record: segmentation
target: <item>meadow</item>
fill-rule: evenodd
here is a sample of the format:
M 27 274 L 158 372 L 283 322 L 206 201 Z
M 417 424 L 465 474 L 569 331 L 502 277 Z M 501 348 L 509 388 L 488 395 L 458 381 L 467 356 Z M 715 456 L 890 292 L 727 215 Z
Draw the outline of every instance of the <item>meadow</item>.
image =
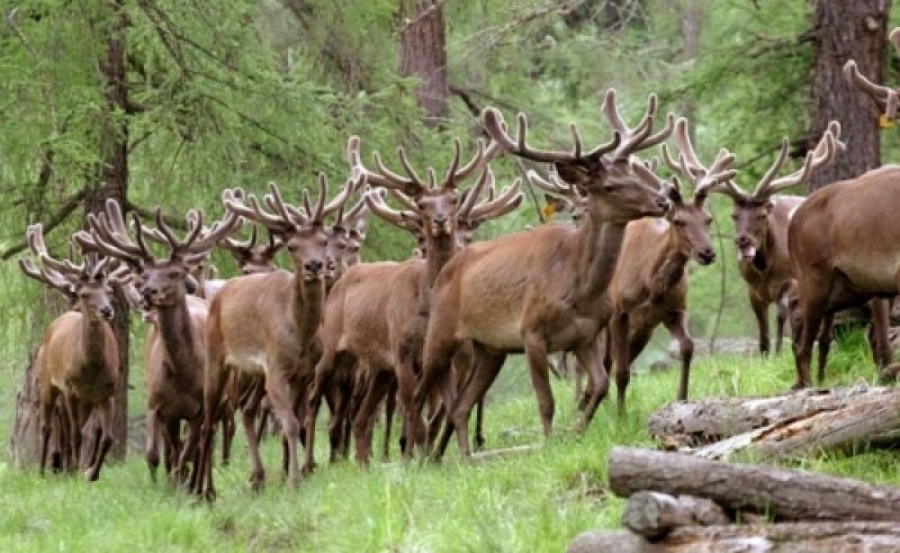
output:
M 162 482 L 152 484 L 141 454 L 132 447 L 125 462 L 106 467 L 100 481 L 90 485 L 78 478 L 55 475 L 40 478 L 35 471 L 15 468 L 0 459 L 0 551 L 360 551 L 427 552 L 488 551 L 561 551 L 578 532 L 595 528 L 616 528 L 624 502 L 606 491 L 606 460 L 613 445 L 654 446 L 646 431 L 647 418 L 675 396 L 677 371 L 638 371 L 629 390 L 629 413 L 625 419 L 616 418 L 614 402 L 605 401 L 585 435 L 575 436 L 569 431 L 575 419 L 571 383 L 555 381 L 557 433 L 547 442 L 541 438 L 536 404 L 523 363 L 517 358 L 507 366 L 490 394 L 486 418 L 488 450 L 537 443 L 537 450 L 461 463 L 454 442 L 442 464 L 416 461 L 405 464 L 395 459 L 361 470 L 353 461 L 327 465 L 327 440 L 317 439 L 320 467 L 294 491 L 287 488 L 280 473 L 280 448 L 273 438 L 264 442 L 268 481 L 260 495 L 250 492 L 248 463 L 240 432 L 232 466 L 215 468 L 219 497 L 211 507 Z M 794 380 L 793 357 L 787 352 L 770 359 L 724 355 L 697 359 L 692 372 L 692 397 L 769 395 L 785 391 Z M 874 451 L 805 460 L 800 468 L 900 485 L 897 453 Z M 875 377 L 863 336 L 857 331 L 841 338 L 829 369 L 828 385 L 853 385 Z M 11 412 L 5 399 L 0 426 L 0 441 L 7 442 Z M 5 379 L 3 398 L 12 398 L 15 379 Z

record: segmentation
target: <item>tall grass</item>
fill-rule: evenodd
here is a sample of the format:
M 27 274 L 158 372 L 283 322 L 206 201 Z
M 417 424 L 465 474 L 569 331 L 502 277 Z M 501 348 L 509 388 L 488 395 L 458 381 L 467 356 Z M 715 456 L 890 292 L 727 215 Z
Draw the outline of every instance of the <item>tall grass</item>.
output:
M 614 402 L 604 401 L 586 434 L 577 437 L 569 430 L 574 422 L 573 391 L 568 382 L 555 382 L 557 433 L 546 443 L 541 437 L 535 400 L 521 359 L 506 367 L 489 400 L 485 425 L 490 449 L 533 443 L 541 446 L 533 451 L 461 464 L 454 444 L 440 466 L 425 462 L 374 464 L 366 471 L 349 462 L 328 466 L 324 447 L 316 453 L 323 464 L 294 491 L 287 488 L 280 473 L 280 447 L 276 440 L 267 440 L 263 446 L 268 475 L 266 489 L 253 495 L 248 484 L 249 468 L 243 442 L 237 444 L 232 466 L 215 468 L 219 499 L 210 507 L 162 483 L 152 484 L 141 456 L 132 452 L 126 462 L 107 468 L 98 483 L 88 485 L 79 478 L 51 475 L 44 478 L 0 463 L 0 551 L 283 551 L 560 551 L 578 533 L 591 528 L 617 526 L 623 503 L 605 490 L 607 452 L 616 444 L 652 446 L 645 427 L 650 414 L 675 396 L 677 376 L 674 372 L 638 372 L 629 390 L 628 417 L 617 418 Z M 794 380 L 793 360 L 789 354 L 767 359 L 718 356 L 697 360 L 692 376 L 693 397 L 765 395 L 785 391 Z M 805 468 L 900 485 L 896 453 L 869 452 L 854 456 L 841 455 L 805 461 Z M 849 384 L 875 375 L 870 362 L 839 352 L 828 384 Z M 858 335 L 850 335 L 837 351 L 857 350 Z

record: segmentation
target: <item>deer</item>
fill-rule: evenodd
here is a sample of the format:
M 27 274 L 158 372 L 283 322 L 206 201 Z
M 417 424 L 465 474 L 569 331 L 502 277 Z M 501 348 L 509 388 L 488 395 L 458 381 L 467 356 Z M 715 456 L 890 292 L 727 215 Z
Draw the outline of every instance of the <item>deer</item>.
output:
M 648 218 L 632 221 L 627 224 L 620 258 L 608 291 L 613 305 L 613 313 L 609 327 L 610 350 L 613 355 L 619 413 L 624 414 L 626 393 L 630 377 L 632 361 L 642 352 L 657 326 L 662 323 L 679 344 L 681 370 L 677 400 L 687 400 L 693 343 L 687 327 L 688 260 L 693 259 L 703 267 L 714 262 L 716 255 L 709 238 L 712 217 L 705 208 L 706 199 L 713 188 L 735 177 L 737 172 L 731 167 L 735 156 L 724 149 L 720 150 L 709 168 L 699 160 L 690 139 L 685 118 L 681 118 L 676 122 L 673 135 L 680 153 L 677 163 L 671 156 L 665 143 L 662 148 L 663 158 L 670 169 L 684 177 L 693 187 L 693 197 L 688 197 L 676 175 L 668 184 L 659 179 L 659 186 L 666 191 L 671 206 L 663 218 L 655 219 Z M 638 167 L 638 171 L 646 172 L 648 180 L 655 176 L 651 171 Z
M 227 209 L 265 227 L 284 243 L 294 265 L 294 272 L 279 270 L 266 274 L 249 275 L 229 280 L 212 301 L 208 329 L 208 362 L 206 367 L 204 404 L 206 408 L 199 463 L 191 477 L 191 491 L 210 500 L 216 496 L 212 473 L 212 446 L 216 419 L 215 407 L 221 403 L 224 387 L 232 373 L 263 378 L 266 396 L 281 427 L 287 482 L 292 489 L 299 484 L 301 474 L 297 458 L 297 443 L 301 426 L 299 417 L 321 348 L 315 336 L 321 323 L 326 291 L 326 280 L 333 278 L 336 264 L 325 227 L 325 217 L 341 208 L 352 192 L 363 185 L 363 177 L 355 175 L 350 178 L 337 196 L 326 204 L 327 179 L 323 173 L 318 180 L 319 193 L 314 207 L 310 201 L 308 191 L 304 191 L 302 208 L 286 204 L 277 185 L 269 182 L 269 194 L 264 198 L 265 208 L 253 194 L 246 201 L 232 190 L 223 191 L 223 199 Z M 266 478 L 254 422 L 257 414 L 245 408 L 242 413 L 251 457 L 251 487 L 260 490 Z
M 533 229 L 474 244 L 462 250 L 444 266 L 435 283 L 425 343 L 423 374 L 414 395 L 411 436 L 415 445 L 425 443 L 420 412 L 428 396 L 438 388 L 449 411 L 448 430 L 455 428 L 462 456 L 469 457 L 467 421 L 471 407 L 493 382 L 508 353 L 525 352 L 537 399 L 545 437 L 551 435 L 555 401 L 550 388 L 547 354 L 554 351 L 573 350 L 580 366 L 591 375 L 591 397 L 575 426 L 579 433 L 586 427 L 609 386 L 597 337 L 613 313 L 607 292 L 619 256 L 628 222 L 647 216 L 660 218 L 671 205 L 654 180 L 645 181 L 646 172 L 634 171 L 641 162 L 628 159 L 634 153 L 661 143 L 673 132 L 674 116 L 669 115 L 664 129 L 651 135 L 657 107 L 656 95 L 650 96 L 644 117 L 636 127 L 628 129 L 617 108 L 615 90 L 608 90 L 601 108 L 615 132 L 611 140 L 585 151 L 576 125 L 570 127 L 574 144 L 571 151 L 540 150 L 527 145 L 527 118 L 519 114 L 517 136 L 509 136 L 499 111 L 488 107 L 483 114 L 485 130 L 510 154 L 552 164 L 563 181 L 579 188 L 587 196 L 585 221 L 576 227 L 565 224 L 546 224 Z M 467 339 L 473 341 L 475 374 L 458 399 L 449 377 L 453 355 Z M 432 454 L 437 458 L 444 448 L 439 446 Z
M 787 177 L 775 178 L 788 158 L 789 143 L 786 137 L 782 140 L 781 148 L 775 160 L 750 194 L 730 180 L 714 190 L 730 197 L 733 202 L 732 218 L 735 224 L 735 243 L 739 258 L 739 272 L 747 284 L 750 304 L 756 318 L 759 334 L 759 350 L 762 355 L 769 354 L 770 348 L 768 309 L 774 302 L 776 310 L 775 353 L 781 353 L 786 321 L 791 320 L 792 295 L 795 289 L 787 238 L 788 223 L 805 198 L 801 196 L 784 195 L 779 192 L 805 183 L 814 171 L 830 162 L 834 154 L 845 150 L 845 145 L 840 140 L 840 124 L 833 120 L 801 168 Z M 829 329 L 825 329 L 820 346 L 827 347 Z
M 455 140 L 452 160 L 440 183 L 433 169 L 428 170 L 427 182 L 423 181 L 411 165 L 402 146 L 398 152 L 406 177 L 385 167 L 377 153 L 373 154 L 377 169 L 372 170 L 362 165 L 359 137 L 353 136 L 348 140 L 348 156 L 351 167 L 365 175 L 369 185 L 388 189 L 412 215 L 395 215 L 370 192 L 365 196 L 369 207 L 374 213 L 398 225 L 420 230 L 424 240 L 425 260 L 414 259 L 403 263 L 390 262 L 358 265 L 350 269 L 329 295 L 322 332 L 323 354 L 316 368 L 316 380 L 310 399 L 307 420 L 307 440 L 311 440 L 321 395 L 335 372 L 355 362 L 368 373 L 364 396 L 352 423 L 358 463 L 367 464 L 370 455 L 371 431 L 375 411 L 395 381 L 399 401 L 404 408 L 409 423 L 410 403 L 421 361 L 421 344 L 429 314 L 429 291 L 438 271 L 457 250 L 457 221 L 460 211 L 470 209 L 491 177 L 487 166 L 462 204 L 457 193 L 458 185 L 487 163 L 500 149 L 493 142 L 486 147 L 479 140 L 473 159 L 460 167 L 461 147 L 459 140 Z M 307 447 L 306 467 L 314 467 L 313 447 Z M 518 190 L 502 195 L 507 202 Z
M 487 196 L 485 200 L 479 199 L 482 190 L 480 186 L 469 187 L 461 196 L 456 219 L 455 246 L 457 250 L 465 247 L 472 242 L 476 230 L 487 221 L 498 218 L 518 208 L 521 202 L 520 185 L 518 180 L 495 197 L 493 174 L 487 174 L 488 181 L 484 187 Z M 376 201 L 377 195 L 369 198 L 380 217 L 398 227 L 409 231 L 416 237 L 419 245 L 414 256 L 421 258 L 427 254 L 421 219 L 413 210 L 394 211 L 381 201 Z M 472 358 L 471 344 L 467 343 L 457 351 L 453 364 L 458 387 L 464 387 L 474 372 L 471 368 Z M 444 419 L 446 410 L 440 403 L 440 399 L 436 394 L 432 399 L 428 441 L 432 441 Z M 390 442 L 391 416 L 393 409 L 391 402 L 396 390 L 390 389 L 387 396 L 385 437 L 382 458 L 387 461 Z M 474 445 L 476 450 L 482 449 L 485 442 L 483 431 L 483 401 L 477 402 L 476 431 Z M 401 451 L 406 451 L 406 439 L 404 435 L 401 439 Z
M 900 292 L 900 251 L 894 237 L 900 235 L 900 223 L 896 215 L 900 206 L 900 166 L 888 165 L 867 172 L 853 179 L 836 182 L 815 191 L 798 207 L 788 226 L 788 245 L 799 294 L 800 319 L 799 342 L 795 347 L 797 378 L 795 389 L 811 386 L 810 369 L 813 343 L 821 324 L 828 324 L 836 311 L 872 299 L 888 299 Z M 850 59 L 845 66 L 845 74 L 852 83 L 884 109 L 883 117 L 890 120 L 896 117 L 898 98 L 897 91 L 870 81 L 860 74 L 854 61 Z M 887 333 L 885 322 L 876 314 L 875 321 L 882 325 L 876 334 L 875 344 L 882 344 L 875 352 L 878 365 L 883 368 L 890 363 L 891 355 L 886 339 L 878 340 L 878 335 Z M 900 30 L 896 29 L 890 35 L 892 43 L 900 50 Z M 885 313 L 886 309 L 882 302 L 877 302 Z M 820 364 L 820 378 L 824 375 Z
M 63 438 L 62 456 L 69 468 L 77 466 L 83 428 L 92 414 L 98 418 L 98 434 L 89 437 L 88 467 L 83 474 L 88 481 L 97 481 L 106 456 L 114 441 L 112 429 L 112 404 L 116 391 L 123 385 L 116 338 L 109 321 L 114 317 L 110 284 L 117 284 L 122 274 L 110 271 L 111 259 L 87 253 L 81 263 L 53 258 L 44 244 L 42 224 L 28 226 L 26 234 L 31 251 L 37 257 L 39 266 L 28 259 L 20 259 L 20 266 L 25 274 L 64 293 L 74 304 L 74 308 L 56 318 L 48 328 L 35 359 L 35 371 L 40 401 L 42 438 L 40 452 L 40 475 L 44 475 L 53 422 L 58 414 L 63 414 L 58 432 Z
M 133 231 L 127 228 L 120 207 L 115 201 L 108 200 L 103 213 L 88 216 L 88 231 L 80 231 L 72 237 L 85 251 L 96 251 L 120 260 L 130 267 L 136 276 L 135 284 L 145 304 L 155 311 L 155 323 L 166 362 L 166 371 L 155 374 L 161 381 L 148 382 L 148 439 L 163 431 L 167 444 L 178 444 L 180 439 L 180 421 L 186 421 L 188 429 L 187 439 L 179 454 L 175 474 L 184 479 L 187 464 L 192 461 L 195 466 L 203 412 L 203 368 L 206 363 L 206 337 L 207 307 L 205 301 L 188 296 L 187 283 L 190 268 L 201 264 L 219 240 L 233 232 L 242 222 L 240 217 L 230 212 L 210 227 L 204 227 L 202 213 L 191 209 L 186 216 L 187 233 L 181 240 L 164 220 L 160 208 L 155 213 L 155 229 L 146 227 L 138 214 L 132 211 Z M 149 240 L 165 244 L 165 256 L 157 257 L 149 247 Z M 153 477 L 155 469 L 152 453 L 148 450 L 148 464 Z

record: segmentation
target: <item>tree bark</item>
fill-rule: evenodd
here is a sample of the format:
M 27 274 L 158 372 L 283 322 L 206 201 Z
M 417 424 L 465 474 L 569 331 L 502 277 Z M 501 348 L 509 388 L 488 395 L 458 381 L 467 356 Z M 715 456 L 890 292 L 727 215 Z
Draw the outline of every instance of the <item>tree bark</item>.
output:
M 88 213 L 98 213 L 104 210 L 107 199 L 114 199 L 125 213 L 127 202 L 128 174 L 128 107 L 127 66 L 125 34 L 128 23 L 124 0 L 108 1 L 109 17 L 106 33 L 106 50 L 99 62 L 104 78 L 104 108 L 100 123 L 100 139 L 99 144 L 101 164 L 98 170 L 98 186 L 89 188 L 85 198 L 85 220 Z M 129 369 L 129 308 L 121 292 L 117 290 L 114 301 L 115 315 L 111 323 L 115 333 L 119 350 L 121 381 L 115 397 L 113 412 L 113 432 L 115 443 L 109 454 L 114 459 L 123 459 L 127 448 L 127 388 Z M 87 426 L 89 432 L 95 423 L 93 417 Z
M 837 449 L 850 450 L 856 449 L 872 440 L 876 440 L 900 428 L 900 394 L 893 394 L 888 397 L 856 401 L 834 411 L 823 411 L 797 419 L 786 419 L 775 423 L 696 450 L 693 454 L 709 459 L 732 460 L 752 460 L 756 462 L 770 462 L 788 459 L 812 457 L 824 451 L 833 451 Z
M 840 409 L 851 403 L 863 403 L 869 401 L 895 401 L 900 398 L 900 390 L 881 387 L 873 388 L 856 387 L 828 390 L 803 390 L 779 396 L 764 398 L 710 398 L 688 403 L 682 402 L 668 404 L 654 413 L 648 423 L 649 433 L 670 448 L 695 447 L 710 444 L 730 437 L 766 427 L 778 422 L 806 418 L 818 413 Z
M 858 480 L 821 475 L 798 470 L 780 469 L 762 466 L 742 465 L 711 461 L 685 454 L 616 447 L 610 454 L 608 464 L 610 488 L 617 495 L 628 497 L 637 492 L 647 490 L 674 495 L 689 495 L 707 498 L 727 509 L 744 510 L 768 514 L 777 520 L 790 521 L 817 520 L 863 520 L 900 522 L 900 489 L 869 484 Z
M 415 76 L 422 80 L 416 91 L 416 102 L 426 113 L 425 123 L 430 126 L 440 125 L 448 116 L 448 97 L 449 91 L 446 70 L 445 30 L 443 14 L 443 0 L 401 0 L 400 9 L 400 25 L 401 57 L 399 74 L 404 77 Z
M 567 553 L 605 553 L 611 551 L 618 553 L 707 553 L 711 552 L 734 553 L 842 553 L 851 552 L 888 553 L 900 550 L 900 527 L 894 523 L 878 522 L 809 522 L 803 523 L 760 525 L 742 525 L 677 528 L 661 541 L 651 542 L 640 536 L 626 531 L 610 532 L 586 532 L 576 537 L 567 548 Z
M 813 147 L 831 120 L 838 120 L 842 126 L 842 136 L 847 138 L 847 151 L 836 157 L 832 163 L 814 173 L 809 182 L 810 191 L 840 180 L 852 178 L 881 165 L 878 111 L 871 99 L 857 90 L 844 76 L 842 67 L 850 59 L 855 59 L 862 74 L 876 83 L 883 82 L 885 51 L 890 0 L 816 0 L 813 21 L 814 57 L 811 91 L 811 124 L 808 146 Z
M 700 526 L 725 525 L 732 522 L 721 507 L 711 500 L 689 496 L 681 496 L 675 497 L 657 492 L 641 491 L 629 497 L 622 519 L 622 524 L 633 532 L 650 539 L 656 539 L 667 534 L 674 528 L 684 526 Z
M 703 14 L 701 2 L 697 0 L 684 0 L 682 19 L 682 31 L 684 42 L 682 53 L 682 59 L 686 62 L 693 63 L 698 54 L 702 20 Z M 696 121 L 695 119 L 696 105 L 693 97 L 686 97 L 682 103 L 682 115 L 690 122 L 694 122 L 688 126 L 691 140 L 695 142 Z

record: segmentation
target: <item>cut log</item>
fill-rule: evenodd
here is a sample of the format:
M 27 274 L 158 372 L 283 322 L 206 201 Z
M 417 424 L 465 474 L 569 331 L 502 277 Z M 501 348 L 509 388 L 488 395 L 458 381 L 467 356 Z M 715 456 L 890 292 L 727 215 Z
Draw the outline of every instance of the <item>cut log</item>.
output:
M 852 479 L 835 477 L 796 470 L 775 468 L 764 466 L 740 465 L 707 460 L 688 454 L 616 447 L 610 454 L 607 469 L 611 491 L 620 496 L 628 497 L 640 491 L 655 491 L 673 495 L 688 495 L 708 498 L 726 509 L 745 510 L 768 514 L 776 520 L 787 521 L 816 520 L 837 520 L 900 521 L 900 489 L 875 485 Z
M 782 421 L 808 417 L 817 413 L 840 409 L 852 403 L 872 401 L 900 401 L 900 389 L 892 388 L 859 386 L 832 390 L 803 390 L 789 394 L 765 398 L 711 398 L 689 403 L 680 402 L 667 405 L 652 415 L 648 424 L 650 434 L 659 439 L 670 448 L 695 447 L 717 442 L 725 438 L 741 434 Z
M 900 426 L 900 394 L 885 394 L 880 398 L 865 397 L 847 403 L 843 408 L 821 411 L 807 417 L 793 420 L 789 419 L 697 449 L 693 453 L 704 458 L 727 460 L 752 460 L 756 462 L 768 462 L 809 456 L 837 449 L 856 449 L 869 443 L 892 435 Z
M 690 496 L 675 496 L 649 491 L 641 491 L 630 496 L 622 517 L 622 524 L 636 534 L 652 539 L 663 536 L 676 527 L 685 526 L 699 526 L 726 525 L 731 521 L 722 508 L 711 500 Z
M 661 541 L 651 542 L 640 536 L 626 531 L 607 532 L 593 531 L 580 534 L 568 546 L 567 553 L 605 553 L 612 551 L 619 553 L 707 553 L 711 552 L 734 553 L 818 553 L 841 552 L 893 553 L 900 550 L 900 526 L 894 523 L 882 522 L 817 522 L 761 525 L 740 525 L 697 527 L 682 527 L 674 530 Z

